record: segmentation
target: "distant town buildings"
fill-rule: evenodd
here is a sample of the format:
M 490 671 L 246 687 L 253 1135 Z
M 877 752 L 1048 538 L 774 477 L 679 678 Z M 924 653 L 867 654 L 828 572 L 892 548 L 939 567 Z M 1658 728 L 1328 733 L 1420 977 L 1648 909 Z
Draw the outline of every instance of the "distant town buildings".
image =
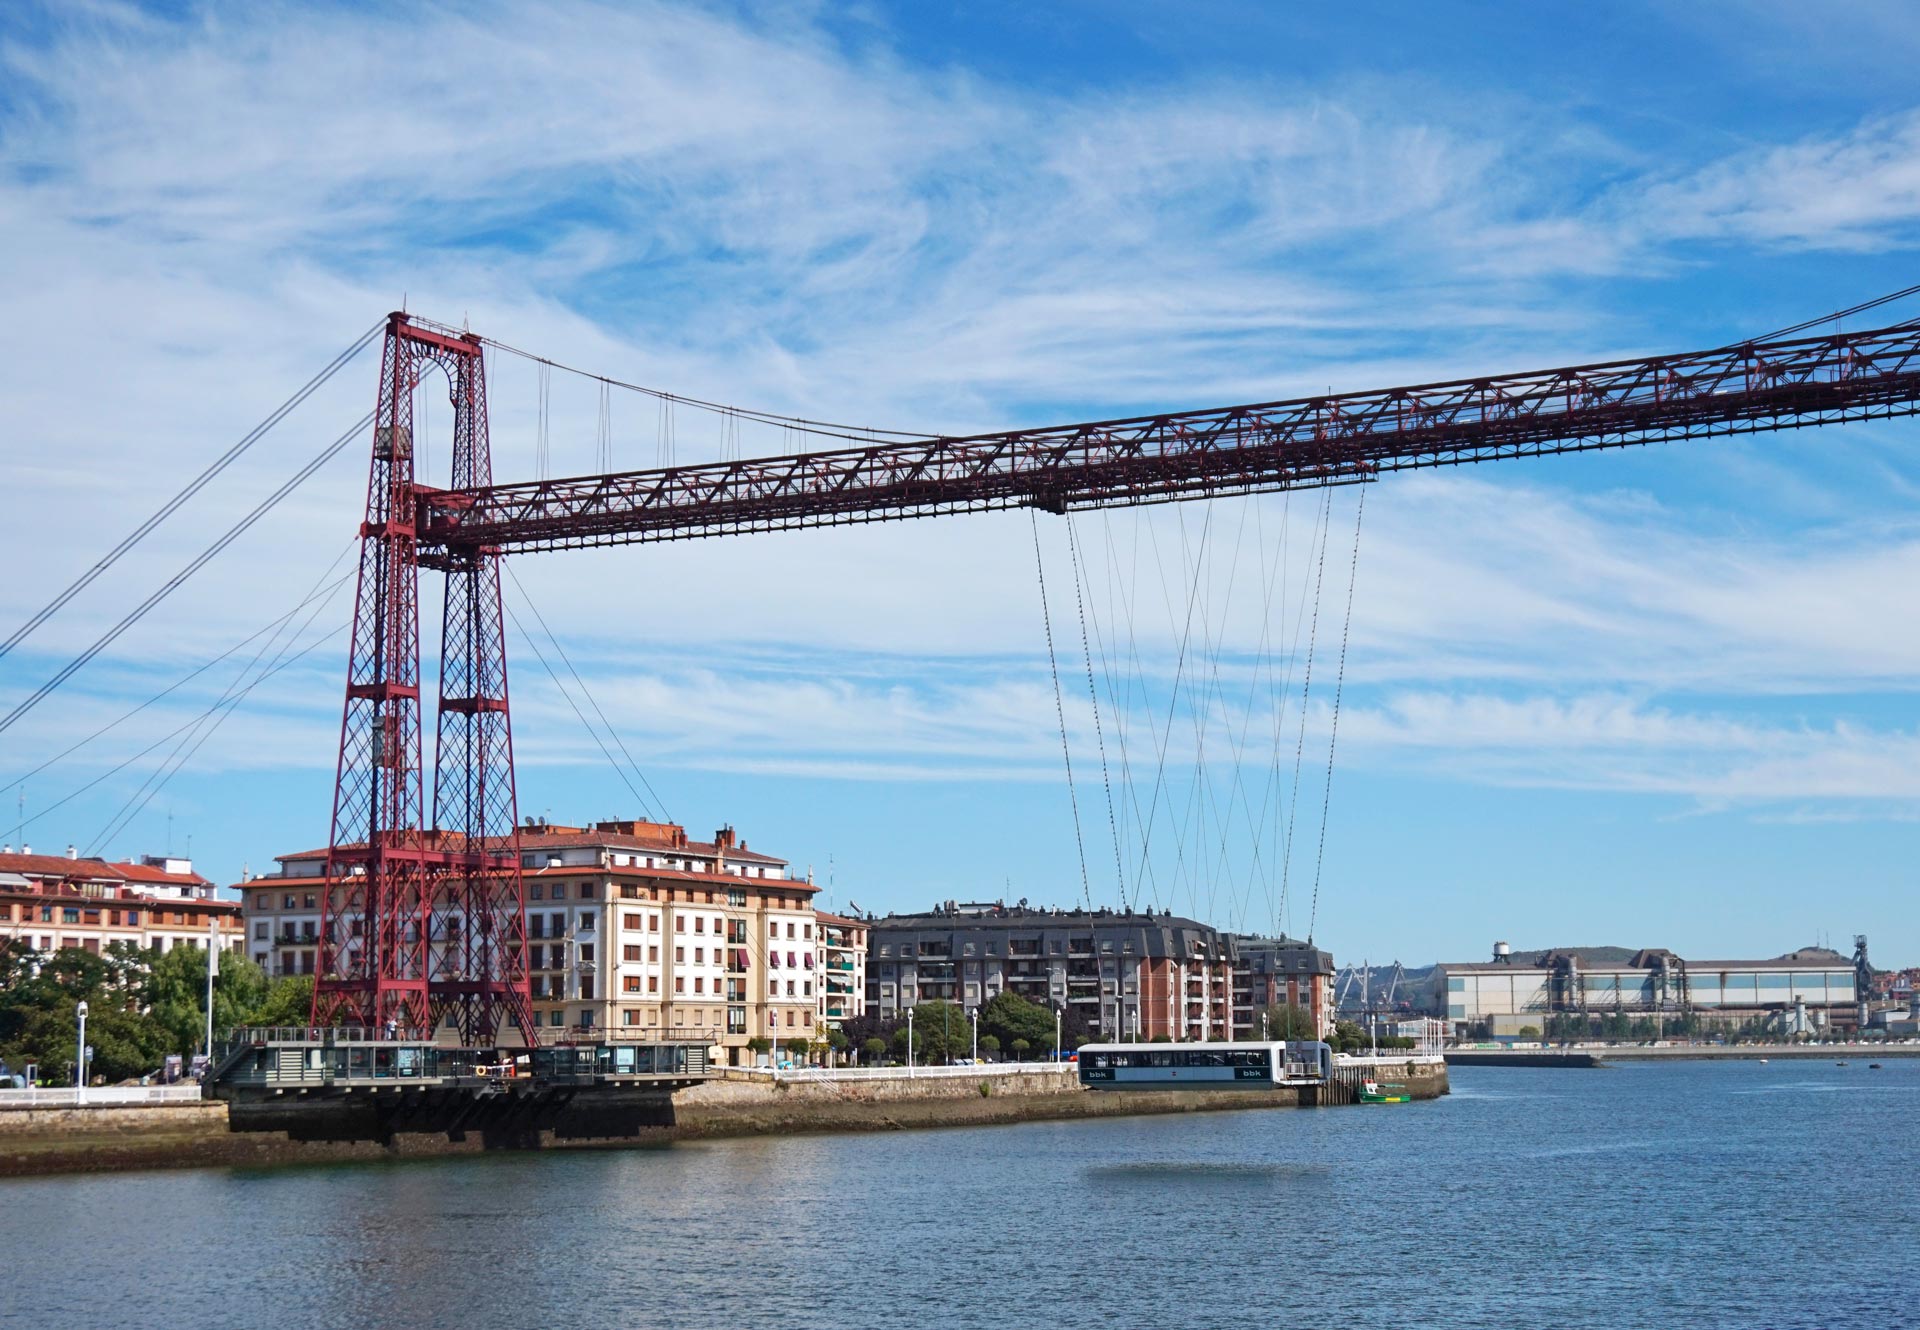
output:
M 1254 1037 L 1258 1017 L 1267 1007 L 1292 1002 L 1311 1012 L 1320 1030 L 1330 1029 L 1332 961 L 1328 954 L 1294 941 L 1236 936 L 1172 914 L 1084 910 L 1052 910 L 951 902 L 929 913 L 870 918 L 866 989 L 868 1010 L 893 1019 L 918 1002 L 944 999 L 972 1009 L 1007 991 L 1071 1016 L 1098 1038 L 1202 1040 Z
M 1760 1018 L 1778 1018 L 1793 1027 L 1851 1029 L 1858 1025 L 1862 994 L 1852 959 L 1831 949 L 1810 947 L 1765 960 L 1688 959 L 1662 948 L 1626 953 L 1614 948 L 1566 948 L 1519 954 L 1499 942 L 1490 962 L 1440 963 L 1433 971 L 1433 1006 L 1460 1031 L 1479 1023 L 1494 1037 L 1513 1036 L 1528 1028 L 1543 1034 L 1547 1018 L 1557 1016 L 1687 1017 L 1701 1027 L 1736 1028 Z
M 204 948 L 212 931 L 226 952 L 242 947 L 241 910 L 238 903 L 216 899 L 214 884 L 194 872 L 190 860 L 168 856 L 143 856 L 139 862 L 113 863 L 79 856 L 71 845 L 65 856 L 13 853 L 10 845 L 0 850 L 0 938 L 18 939 L 42 953 L 70 947 L 97 954 L 116 941 L 164 951 L 185 943 Z

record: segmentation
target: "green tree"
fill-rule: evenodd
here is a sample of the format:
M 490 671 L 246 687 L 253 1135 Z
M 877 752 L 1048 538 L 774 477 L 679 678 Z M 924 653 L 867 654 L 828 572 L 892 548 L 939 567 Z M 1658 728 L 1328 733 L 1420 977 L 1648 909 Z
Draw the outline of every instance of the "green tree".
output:
M 197 945 L 180 945 L 152 959 L 141 998 L 155 1021 L 168 1033 L 170 1051 L 188 1055 L 199 1049 L 205 1037 L 207 953 Z M 268 982 L 263 970 L 251 960 L 231 953 L 222 955 L 214 989 L 214 1026 L 216 1035 L 247 1022 L 267 998 Z
M 1001 1041 L 996 1035 L 989 1033 L 983 1033 L 980 1037 L 979 1045 L 981 1053 L 988 1058 L 997 1058 L 1001 1050 Z
M 1295 1004 L 1288 1003 L 1269 1007 L 1265 1011 L 1263 1021 L 1267 1040 L 1314 1040 L 1319 1037 L 1315 1022 L 1310 1011 Z
M 312 1014 L 313 982 L 311 976 L 285 976 L 269 981 L 260 1003 L 245 1017 L 244 1024 L 260 1027 L 307 1027 Z
M 1025 1038 L 1014 1038 L 1010 1046 L 1016 1061 L 1025 1061 L 1032 1047 L 1031 1042 Z
M 955 1003 L 937 1000 L 918 1003 L 913 1009 L 912 1023 L 914 1054 L 916 1061 L 939 1064 L 957 1056 L 964 1056 L 970 1047 L 971 1025 L 964 1010 Z
M 764 1036 L 752 1036 L 746 1042 L 747 1049 L 754 1054 L 760 1054 L 769 1052 L 772 1046 L 771 1040 Z
M 840 1030 L 836 1028 L 829 1028 L 825 1036 L 825 1043 L 837 1053 L 843 1053 L 848 1049 L 850 1042 L 847 1036 Z
M 1541 1037 L 1540 1029 L 1531 1025 L 1525 1025 L 1519 1028 L 1517 1035 L 1521 1040 L 1536 1041 Z
M 807 1039 L 799 1037 L 786 1039 L 783 1046 L 786 1052 L 794 1059 L 804 1059 L 809 1051 L 809 1043 Z
M 887 1052 L 887 1041 L 877 1036 L 866 1038 L 862 1045 L 862 1054 L 867 1063 L 871 1065 L 879 1065 L 885 1057 Z
M 980 1007 L 979 1024 L 982 1036 L 992 1035 L 1004 1046 L 1010 1046 L 1016 1040 L 1025 1040 L 1030 1047 L 1052 1048 L 1055 1030 L 1055 1017 L 1053 1011 L 1012 992 L 1001 992 Z

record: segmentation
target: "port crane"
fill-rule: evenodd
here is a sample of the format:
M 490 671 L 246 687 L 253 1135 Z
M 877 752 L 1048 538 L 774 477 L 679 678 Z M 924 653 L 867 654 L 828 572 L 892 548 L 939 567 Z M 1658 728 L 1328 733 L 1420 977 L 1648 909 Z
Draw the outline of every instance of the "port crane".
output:
M 491 474 L 483 337 L 397 312 L 385 324 L 334 800 L 313 1022 L 423 1031 L 450 1020 L 469 1046 L 489 1046 L 511 1025 L 534 1045 L 500 579 L 500 561 L 511 554 L 1027 508 L 1050 513 L 1375 482 L 1395 472 L 1920 414 L 1920 320 L 1863 331 L 1774 337 L 1699 351 L 1287 400 L 953 437 L 898 436 L 824 451 L 496 485 Z M 450 484 L 434 488 L 415 474 L 413 389 L 434 368 L 445 373 L 453 414 Z M 422 568 L 446 577 L 433 772 L 423 771 L 418 595 Z

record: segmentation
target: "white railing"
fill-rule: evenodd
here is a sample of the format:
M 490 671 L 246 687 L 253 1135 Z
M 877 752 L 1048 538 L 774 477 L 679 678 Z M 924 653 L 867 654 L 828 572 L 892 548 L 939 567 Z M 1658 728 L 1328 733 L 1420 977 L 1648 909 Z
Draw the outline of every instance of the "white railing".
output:
M 1075 1062 L 1043 1062 L 978 1064 L 971 1066 L 916 1066 L 910 1070 L 903 1066 L 770 1069 L 765 1068 L 727 1068 L 728 1073 L 770 1078 L 781 1081 L 882 1080 L 932 1078 L 973 1078 L 1075 1072 Z
M 15 1109 L 69 1107 L 102 1107 L 144 1104 L 198 1102 L 204 1098 L 199 1084 L 179 1085 L 115 1087 L 90 1087 L 83 1091 L 70 1087 L 38 1087 L 19 1089 L 0 1089 L 0 1110 Z

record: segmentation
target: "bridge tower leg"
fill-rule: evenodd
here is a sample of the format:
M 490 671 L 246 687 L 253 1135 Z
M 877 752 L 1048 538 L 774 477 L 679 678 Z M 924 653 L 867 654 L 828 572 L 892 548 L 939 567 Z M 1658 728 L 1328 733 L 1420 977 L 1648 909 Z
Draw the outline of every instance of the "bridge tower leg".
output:
M 432 828 L 424 823 L 418 603 L 420 556 L 414 471 L 413 390 L 430 367 L 445 372 L 454 411 L 453 483 L 486 484 L 490 478 L 483 355 L 478 338 L 420 326 L 397 312 L 389 320 L 384 343 L 336 783 L 312 1017 L 314 1025 L 356 1024 L 423 1037 L 449 1016 L 467 1043 L 490 1044 L 509 1019 L 530 1045 L 538 1039 L 530 1005 L 497 550 L 483 549 L 437 559 L 447 576 Z

